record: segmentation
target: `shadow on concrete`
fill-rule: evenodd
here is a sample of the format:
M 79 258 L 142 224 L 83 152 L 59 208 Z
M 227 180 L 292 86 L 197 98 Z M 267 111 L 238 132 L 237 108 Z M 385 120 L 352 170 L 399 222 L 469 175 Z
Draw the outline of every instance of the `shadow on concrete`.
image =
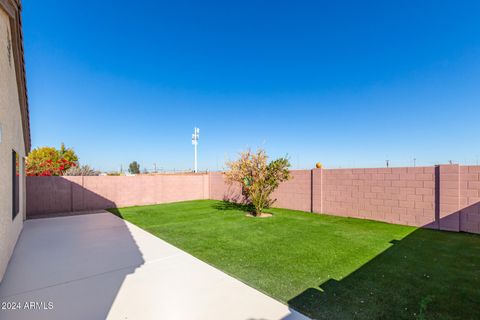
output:
M 480 299 L 480 235 L 424 229 L 418 229 L 401 240 L 391 241 L 391 247 L 342 279 L 331 279 L 314 288 L 310 288 L 288 301 L 289 306 L 315 319 L 480 319 L 480 309 L 477 304 Z
M 35 310 L 24 309 L 16 310 L 0 310 L 0 319 L 105 319 L 109 314 L 126 278 L 145 263 L 142 253 L 128 227 L 124 221 L 104 211 L 102 214 L 40 219 L 26 221 L 0 287 L 0 301 L 13 302 L 24 304 L 33 302 L 38 304 Z
M 291 313 L 290 314 L 285 316 L 280 319 L 274 319 L 277 320 L 297 320 L 300 318 L 304 319 L 303 315 L 301 316 L 299 316 L 298 312 L 295 311 L 290 309 Z M 261 318 L 249 318 L 245 320 L 271 320 L 273 319 Z
M 332 279 L 307 289 L 288 301 L 289 306 L 313 318 L 325 319 L 480 319 L 480 289 L 480 236 L 476 235 L 424 229 L 418 229 L 401 240 L 391 242 L 391 247 L 342 279 Z M 105 239 L 96 238 L 95 228 L 102 228 L 102 224 L 86 225 L 75 223 L 76 227 L 61 224 L 63 218 L 38 220 L 27 222 L 9 266 L 0 290 L 0 300 L 18 299 L 38 301 L 52 299 L 59 308 L 55 310 L 64 318 L 75 319 L 72 315 L 82 315 L 81 319 L 104 318 L 108 313 L 125 278 L 144 263 L 143 256 L 124 222 L 116 227 L 118 231 Z M 60 192 L 59 202 L 50 206 L 58 213 L 58 208 L 67 208 L 64 214 L 74 215 L 86 213 L 75 211 L 77 201 L 87 201 L 92 209 L 117 207 L 114 202 L 84 188 L 80 185 L 65 179 L 66 183 Z M 442 218 L 436 215 L 436 226 L 451 225 L 457 221 L 461 225 L 468 221 L 480 221 L 480 201 Z M 249 211 L 236 190 L 231 191 L 217 209 Z M 114 272 L 109 267 L 126 263 L 126 267 Z M 81 187 L 82 198 L 75 198 L 73 191 Z M 66 293 L 54 290 L 60 286 L 67 287 Z M 40 214 L 30 213 L 29 218 L 40 217 Z M 44 319 L 56 319 L 46 312 Z M 121 218 L 119 210 L 110 210 Z M 11 320 L 21 313 L 12 313 Z M 48 220 L 48 226 L 41 226 Z M 79 220 L 83 216 L 72 217 Z M 75 280 L 86 278 L 81 282 Z M 44 192 L 52 192 L 46 188 Z
M 46 319 L 50 320 L 63 319 L 138 319 L 143 314 L 149 314 L 150 305 L 140 304 L 138 300 L 153 302 L 165 306 L 163 315 L 168 314 L 173 318 L 182 318 L 178 315 L 190 313 L 178 311 L 178 305 L 170 306 L 165 301 L 165 293 L 188 310 L 189 306 L 188 299 L 205 299 L 198 294 L 201 289 L 204 296 L 215 295 L 219 282 L 217 276 L 211 277 L 213 281 L 198 285 L 194 297 L 191 292 L 178 295 L 178 289 L 172 289 L 172 283 L 156 282 L 162 271 L 155 272 L 147 267 L 137 270 L 147 261 L 161 260 L 172 254 L 166 248 L 155 250 L 142 252 L 135 239 L 135 235 L 144 244 L 145 239 L 129 227 L 123 219 L 121 210 L 112 207 L 109 214 L 101 209 L 90 212 L 68 212 L 64 214 L 54 213 L 55 218 L 33 219 L 26 221 L 9 266 L 4 280 L 0 286 L 0 301 L 27 302 L 51 303 L 53 309 L 29 310 L 0 312 L 0 319 Z M 99 206 L 110 205 L 109 200 L 88 190 L 82 190 L 88 199 L 94 199 Z M 282 320 L 304 319 L 297 313 L 291 310 L 283 313 Z M 198 270 L 185 269 L 180 277 L 195 279 Z M 225 208 L 242 208 L 242 205 L 225 203 Z M 227 319 L 231 315 L 235 316 L 235 310 L 224 310 Z M 194 286 L 190 280 L 184 287 L 190 291 Z M 177 283 L 178 274 L 170 278 Z M 152 286 L 165 287 L 156 291 Z M 76 188 L 75 183 L 65 186 Z M 206 299 L 206 304 L 216 305 Z M 264 310 L 260 309 L 256 313 L 262 314 Z M 272 306 L 268 302 L 266 310 Z M 238 293 L 229 291 L 233 296 Z M 282 309 L 287 307 L 278 304 Z M 202 313 L 197 317 L 202 318 Z
M 0 301 L 21 303 L 21 310 L 0 310 L 0 319 L 106 319 L 126 278 L 146 262 L 141 251 L 124 220 L 120 219 L 101 209 L 117 206 L 114 202 L 83 187 L 79 184 L 61 177 L 41 177 L 37 192 L 42 203 L 30 203 L 26 219 L 35 219 L 26 221 L 0 286 Z M 25 309 L 24 304 L 37 303 L 33 310 Z M 40 210 L 36 210 L 35 205 L 39 205 Z

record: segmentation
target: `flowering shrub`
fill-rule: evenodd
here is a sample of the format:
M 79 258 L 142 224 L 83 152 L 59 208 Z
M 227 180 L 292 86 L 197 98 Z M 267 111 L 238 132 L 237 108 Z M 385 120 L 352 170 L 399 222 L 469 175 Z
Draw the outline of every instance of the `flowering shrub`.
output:
M 289 170 L 290 164 L 287 158 L 281 158 L 268 162 L 268 157 L 266 153 L 263 149 L 259 149 L 255 154 L 249 150 L 241 153 L 238 160 L 227 162 L 229 169 L 226 173 L 227 181 L 231 183 L 235 182 L 241 184 L 243 192 L 248 202 L 252 205 L 255 215 L 260 215 L 263 209 L 270 207 L 274 203 L 276 199 L 272 199 L 271 195 L 279 185 L 282 182 L 290 179 L 290 174 Z
M 26 160 L 26 174 L 29 176 L 59 176 L 63 175 L 65 171 L 72 167 L 77 166 L 78 158 L 73 149 L 70 148 L 66 149 L 63 143 L 59 151 L 53 147 L 43 147 L 32 150 Z

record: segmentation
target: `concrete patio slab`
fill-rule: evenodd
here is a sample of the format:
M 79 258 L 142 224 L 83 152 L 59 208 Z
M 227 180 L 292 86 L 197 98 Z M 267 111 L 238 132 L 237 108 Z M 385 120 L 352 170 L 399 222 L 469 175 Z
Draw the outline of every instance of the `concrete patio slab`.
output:
M 107 212 L 56 218 L 49 218 L 26 221 L 3 281 L 0 285 L 0 302 L 9 309 L 16 306 L 17 310 L 0 310 L 0 319 L 219 319 L 308 319 L 302 315 L 273 299 L 137 227 Z

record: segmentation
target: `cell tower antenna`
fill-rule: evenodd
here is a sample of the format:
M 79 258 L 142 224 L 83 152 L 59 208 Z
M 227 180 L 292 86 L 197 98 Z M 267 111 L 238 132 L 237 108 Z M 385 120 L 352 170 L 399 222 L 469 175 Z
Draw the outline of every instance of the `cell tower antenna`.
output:
M 194 171 L 195 173 L 198 172 L 197 161 L 197 149 L 199 137 L 199 133 L 200 129 L 196 127 L 194 127 L 194 132 L 192 135 L 192 143 L 194 146 Z

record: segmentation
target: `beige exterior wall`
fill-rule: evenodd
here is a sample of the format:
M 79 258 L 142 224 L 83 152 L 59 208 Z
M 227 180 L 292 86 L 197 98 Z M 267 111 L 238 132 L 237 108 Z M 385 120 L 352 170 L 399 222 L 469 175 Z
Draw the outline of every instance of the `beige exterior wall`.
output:
M 12 150 L 15 150 L 19 155 L 21 161 L 25 155 L 25 149 L 18 92 L 11 41 L 11 34 L 9 17 L 5 11 L 0 8 L 0 123 L 1 129 L 0 152 L 0 282 L 3 277 L 4 273 L 22 227 L 25 214 L 25 180 L 23 167 L 20 168 L 21 175 L 20 184 L 20 212 L 12 222 Z

